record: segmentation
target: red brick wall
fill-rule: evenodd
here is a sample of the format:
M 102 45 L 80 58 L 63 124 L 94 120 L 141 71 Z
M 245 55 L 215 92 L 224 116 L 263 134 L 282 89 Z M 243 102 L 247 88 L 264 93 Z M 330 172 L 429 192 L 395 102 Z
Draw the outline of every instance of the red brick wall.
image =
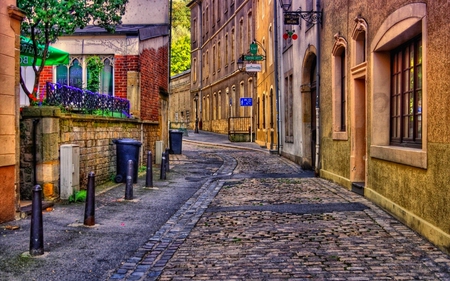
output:
M 114 60 L 114 96 L 127 99 L 127 71 L 139 71 L 139 56 L 135 55 L 125 56 L 115 55 Z
M 53 82 L 53 67 L 51 66 L 45 66 L 39 78 L 39 91 L 38 96 L 39 98 L 41 94 L 44 93 L 43 99 L 44 97 L 45 99 L 45 90 L 44 91 L 44 92 L 41 90 L 45 89 L 45 88 L 46 82 Z M 29 89 L 30 91 L 32 90 L 30 89 Z
M 168 93 L 168 45 L 156 49 L 147 49 L 143 50 L 140 56 L 141 88 L 141 120 L 159 121 L 160 111 L 160 93 L 163 92 Z

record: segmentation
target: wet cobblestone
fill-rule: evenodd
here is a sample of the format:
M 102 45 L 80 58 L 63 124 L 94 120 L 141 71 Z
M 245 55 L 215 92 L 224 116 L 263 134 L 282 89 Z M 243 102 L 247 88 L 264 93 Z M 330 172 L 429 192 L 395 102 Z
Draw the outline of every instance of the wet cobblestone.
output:
M 228 148 L 218 149 L 186 144 L 185 150 L 205 150 L 202 154 L 225 163 L 214 172 L 191 199 L 152 237 L 135 254 L 136 259 L 127 260 L 111 276 L 109 280 L 336 280 L 450 280 L 450 257 L 442 252 L 366 199 L 339 186 L 319 178 L 312 178 L 298 166 L 278 156 L 265 153 Z M 170 161 L 176 174 L 177 161 L 194 161 L 188 157 L 180 156 Z M 356 205 L 365 207 L 353 210 L 344 207 Z M 296 207 L 300 212 L 288 212 Z

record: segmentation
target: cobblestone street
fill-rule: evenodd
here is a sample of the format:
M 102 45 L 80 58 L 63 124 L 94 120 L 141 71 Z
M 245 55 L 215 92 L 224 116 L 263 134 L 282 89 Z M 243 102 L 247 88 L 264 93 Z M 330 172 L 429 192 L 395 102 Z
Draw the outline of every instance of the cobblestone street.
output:
M 128 260 L 111 276 L 111 280 L 450 280 L 450 258 L 425 240 L 364 198 L 337 185 L 321 179 L 312 177 L 310 173 L 302 170 L 296 165 L 276 155 L 248 150 L 238 150 L 231 148 L 209 148 L 211 152 L 202 152 L 203 157 L 223 158 L 224 164 L 185 205 L 161 230 L 136 252 L 135 257 Z M 207 146 L 196 144 L 187 144 L 185 150 L 208 150 Z

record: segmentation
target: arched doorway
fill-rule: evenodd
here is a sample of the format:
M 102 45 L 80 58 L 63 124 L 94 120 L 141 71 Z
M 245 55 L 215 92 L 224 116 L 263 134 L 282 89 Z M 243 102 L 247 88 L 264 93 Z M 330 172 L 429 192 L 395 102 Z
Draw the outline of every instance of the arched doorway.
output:
M 318 132 L 316 132 L 316 65 L 316 60 L 317 60 L 315 47 L 311 46 L 306 50 L 305 59 L 303 64 L 301 94 L 302 92 L 302 139 L 304 140 L 302 143 L 302 168 L 307 169 L 315 169 L 316 147 L 316 137 Z

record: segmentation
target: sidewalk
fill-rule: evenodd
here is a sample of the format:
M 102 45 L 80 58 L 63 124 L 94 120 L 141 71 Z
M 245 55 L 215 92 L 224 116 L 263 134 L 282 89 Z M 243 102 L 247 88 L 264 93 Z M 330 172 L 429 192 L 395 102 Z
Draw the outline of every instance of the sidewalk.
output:
M 228 140 L 228 135 L 224 134 L 213 133 L 211 132 L 198 130 L 200 132 L 195 134 L 193 130 L 188 130 L 188 135 L 183 137 L 183 141 L 188 141 L 198 143 L 202 143 L 211 145 L 213 144 L 224 147 L 232 147 L 241 148 L 259 151 L 270 152 L 265 148 L 261 147 L 254 142 L 232 142 Z

